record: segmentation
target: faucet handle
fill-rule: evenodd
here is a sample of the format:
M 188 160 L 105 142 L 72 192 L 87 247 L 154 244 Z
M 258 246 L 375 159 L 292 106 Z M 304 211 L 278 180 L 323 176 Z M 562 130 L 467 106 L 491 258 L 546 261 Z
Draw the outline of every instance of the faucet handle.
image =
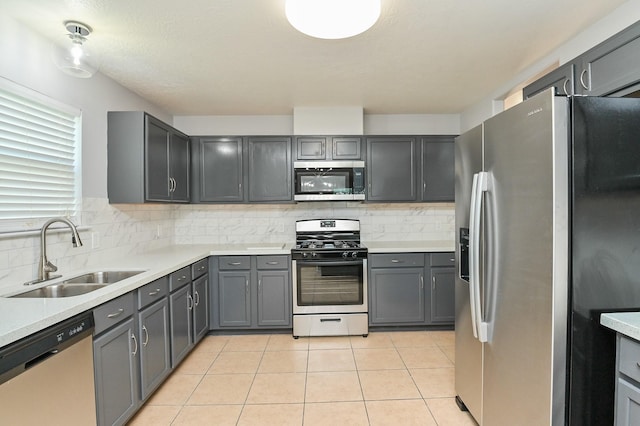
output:
M 55 272 L 58 270 L 57 266 L 56 266 L 49 261 L 46 261 L 44 268 L 46 272 Z

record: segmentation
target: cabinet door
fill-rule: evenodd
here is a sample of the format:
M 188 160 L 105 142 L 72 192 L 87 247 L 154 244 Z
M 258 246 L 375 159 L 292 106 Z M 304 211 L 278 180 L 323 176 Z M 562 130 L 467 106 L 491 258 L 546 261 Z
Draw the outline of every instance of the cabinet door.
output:
M 301 136 L 296 138 L 296 145 L 297 149 L 296 158 L 299 160 L 322 160 L 327 159 L 327 138 L 320 136 Z
M 582 66 L 578 80 L 583 94 L 591 96 L 600 96 L 609 95 L 622 91 L 624 95 L 624 89 L 640 83 L 640 24 L 635 24 L 614 36 L 580 56 Z
M 367 138 L 367 169 L 368 192 L 367 201 L 416 201 L 417 197 L 416 185 L 417 181 L 416 166 L 416 139 L 409 137 L 391 137 L 387 138 Z
M 251 311 L 250 282 L 250 271 L 224 271 L 219 273 L 218 285 L 219 295 L 218 299 L 219 303 L 218 310 L 220 317 L 220 327 L 247 327 L 251 325 Z
M 616 405 L 615 414 L 615 426 L 630 426 L 640 424 L 640 389 L 625 380 L 621 378 L 618 378 L 617 385 Z
M 421 201 L 454 201 L 454 142 L 453 137 L 426 137 L 422 139 L 422 168 L 422 190 Z
M 332 157 L 335 160 L 361 160 L 361 150 L 362 140 L 358 137 L 333 137 L 332 140 L 333 144 Z
M 169 164 L 169 129 L 159 121 L 149 116 L 145 116 L 146 124 L 145 129 L 145 177 L 146 199 L 150 201 L 167 201 L 170 199 Z
M 172 180 L 172 186 L 171 197 L 173 201 L 184 202 L 189 202 L 189 194 L 190 156 L 189 141 L 186 136 L 176 133 L 171 133 L 170 154 L 170 176 Z
M 111 330 L 94 339 L 93 345 L 97 416 L 97 425 L 104 425 L 122 424 L 134 414 L 137 409 L 139 400 L 138 389 L 137 351 L 139 350 L 139 343 L 135 335 L 134 319 L 130 318 Z
M 527 99 L 539 93 L 552 87 L 555 87 L 555 93 L 559 95 L 573 95 L 575 92 L 575 67 L 574 63 L 568 63 L 550 72 L 529 85 L 523 88 L 523 98 Z
M 194 344 L 201 340 L 207 333 L 209 329 L 209 320 L 208 315 L 209 309 L 208 302 L 209 298 L 208 291 L 208 275 L 204 275 L 193 282 L 193 300 L 194 304 L 193 313 L 193 340 Z
M 455 268 L 445 267 L 439 267 L 435 268 L 431 268 L 430 281 L 431 279 L 431 312 L 430 317 L 432 323 L 449 323 L 453 324 L 455 317 Z
M 424 283 L 424 268 L 373 268 L 369 278 L 371 294 L 370 319 L 371 324 L 412 323 L 424 323 L 425 319 Z
M 276 271 L 257 270 L 258 280 L 258 326 L 291 326 L 291 309 L 289 272 L 280 270 Z
M 171 357 L 171 365 L 174 369 L 187 354 L 193 345 L 192 328 L 192 319 L 193 299 L 191 295 L 191 285 L 187 285 L 174 292 L 169 296 L 170 302 Z
M 195 139 L 192 151 L 194 168 L 193 198 L 195 202 L 243 202 L 243 184 L 242 137 L 220 137 L 218 138 L 203 138 Z
M 169 310 L 167 298 L 154 304 L 139 312 L 139 331 L 138 331 L 140 351 L 140 366 L 141 392 L 142 400 L 144 400 L 159 386 L 166 377 L 170 371 L 170 341 Z
M 256 202 L 292 201 L 293 188 L 292 181 L 291 137 L 254 137 L 248 139 L 248 166 L 249 202 Z

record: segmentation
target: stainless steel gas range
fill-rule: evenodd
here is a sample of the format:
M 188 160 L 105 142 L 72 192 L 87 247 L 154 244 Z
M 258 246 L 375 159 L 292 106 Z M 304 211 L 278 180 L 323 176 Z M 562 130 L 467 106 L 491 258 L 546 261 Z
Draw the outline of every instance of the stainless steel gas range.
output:
M 293 315 L 293 334 L 295 338 L 302 336 L 362 335 L 368 336 L 367 251 L 360 241 L 360 224 L 358 220 L 338 219 L 316 219 L 296 221 L 296 247 L 292 249 Z

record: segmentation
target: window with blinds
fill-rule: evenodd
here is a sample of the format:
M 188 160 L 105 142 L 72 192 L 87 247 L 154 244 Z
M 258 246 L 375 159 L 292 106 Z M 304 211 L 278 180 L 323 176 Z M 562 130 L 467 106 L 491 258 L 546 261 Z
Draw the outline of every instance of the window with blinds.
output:
M 17 229 L 12 224 L 18 225 L 32 219 L 60 216 L 73 217 L 77 216 L 81 185 L 80 164 L 81 116 L 80 112 L 37 93 L 5 81 L 0 81 L 0 230 Z

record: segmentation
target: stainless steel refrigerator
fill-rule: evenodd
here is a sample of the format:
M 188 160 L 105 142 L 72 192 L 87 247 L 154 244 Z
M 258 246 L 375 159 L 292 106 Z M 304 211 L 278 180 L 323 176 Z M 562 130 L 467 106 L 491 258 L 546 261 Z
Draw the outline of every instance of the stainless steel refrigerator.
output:
M 456 390 L 459 406 L 468 409 L 480 425 L 601 425 L 613 423 L 615 354 L 615 334 L 599 324 L 600 312 L 640 310 L 640 99 L 581 97 L 557 97 L 549 90 L 493 117 L 456 139 L 456 237 L 458 274 L 456 280 Z

